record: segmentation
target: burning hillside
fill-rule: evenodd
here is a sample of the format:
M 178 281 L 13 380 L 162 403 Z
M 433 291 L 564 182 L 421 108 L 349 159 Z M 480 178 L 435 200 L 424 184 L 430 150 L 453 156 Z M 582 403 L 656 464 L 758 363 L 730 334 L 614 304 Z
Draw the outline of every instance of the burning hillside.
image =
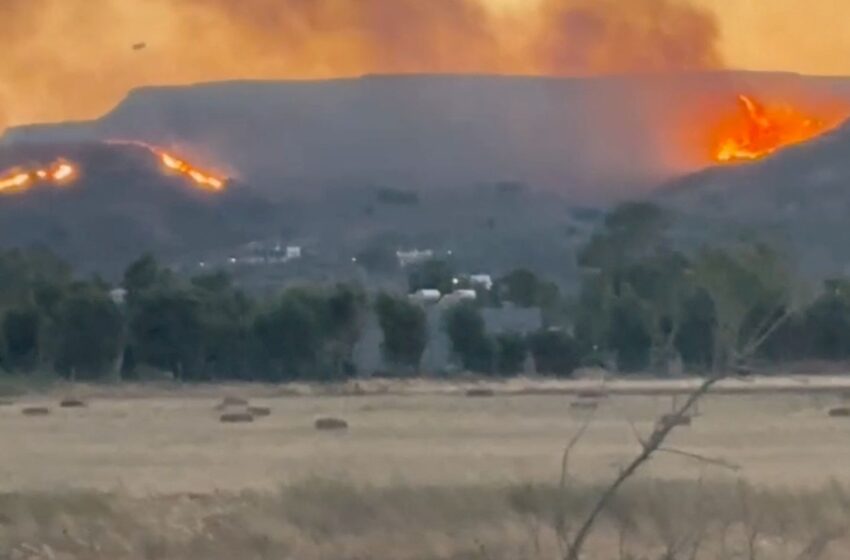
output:
M 0 195 L 23 193 L 40 184 L 55 186 L 64 186 L 78 177 L 80 170 L 79 164 L 69 162 L 63 157 L 48 165 L 16 166 L 0 174 Z M 177 175 L 188 179 L 192 185 L 203 191 L 217 193 L 226 189 L 227 179 L 200 169 L 179 156 L 160 148 L 136 141 L 111 141 L 107 144 L 136 146 L 142 148 L 157 158 L 164 173 Z
M 40 166 L 23 168 L 18 167 L 0 174 L 0 195 L 18 193 L 26 191 L 39 183 L 55 186 L 61 186 L 66 184 L 78 174 L 77 166 L 60 158 L 48 166 Z
M 111 140 L 106 143 L 117 145 L 126 145 L 140 147 L 157 157 L 165 171 L 184 176 L 193 182 L 199 189 L 211 192 L 220 192 L 226 188 L 227 179 L 212 172 L 204 170 L 190 163 L 181 157 L 162 148 L 138 141 L 118 140 Z
M 107 272 L 121 269 L 130 258 L 147 251 L 169 258 L 181 258 L 266 236 L 274 228 L 275 207 L 256 195 L 249 186 L 222 180 L 220 188 L 211 183 L 195 189 L 197 182 L 191 175 L 193 168 L 186 169 L 182 158 L 171 155 L 180 169 L 174 169 L 160 156 L 152 158 L 152 151 L 131 145 L 118 145 L 102 142 L 65 142 L 39 145 L 0 146 L 0 169 L 15 169 L 14 173 L 0 175 L 6 196 L 0 196 L 0 247 L 43 245 L 86 268 Z M 55 162 L 48 166 L 19 167 L 19 162 Z M 70 188 L 52 188 L 66 183 Z
M 722 122 L 713 133 L 712 157 L 716 162 L 724 163 L 759 159 L 771 155 L 781 148 L 810 140 L 835 127 L 847 115 L 815 116 L 787 104 L 768 105 L 751 96 L 742 94 L 738 96 L 739 111 Z

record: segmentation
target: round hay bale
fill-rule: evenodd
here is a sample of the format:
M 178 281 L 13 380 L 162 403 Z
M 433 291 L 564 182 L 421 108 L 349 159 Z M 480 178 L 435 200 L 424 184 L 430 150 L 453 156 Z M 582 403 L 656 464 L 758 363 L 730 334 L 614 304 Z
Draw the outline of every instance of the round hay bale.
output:
M 225 396 L 219 404 L 214 408 L 217 410 L 224 410 L 228 408 L 235 407 L 246 407 L 250 404 L 248 400 L 240 397 L 232 396 Z
M 679 417 L 673 414 L 664 414 L 659 420 L 659 424 L 666 426 L 672 426 L 676 427 L 683 426 L 691 426 L 692 422 L 692 416 L 686 415 Z
M 271 408 L 265 407 L 252 406 L 248 408 L 248 413 L 256 418 L 261 417 L 265 417 L 270 416 L 271 412 Z
M 46 416 L 50 414 L 50 409 L 47 407 L 27 407 L 22 409 L 22 414 L 26 416 L 37 417 L 42 416 Z
M 831 409 L 828 413 L 829 417 L 850 418 L 850 407 L 838 407 Z
M 67 398 L 60 401 L 60 408 L 86 408 L 88 404 L 84 401 L 79 399 L 71 398 Z
M 315 421 L 315 429 L 322 431 L 332 431 L 347 430 L 349 426 L 345 420 L 327 417 L 328 418 L 320 418 Z
M 231 413 L 223 414 L 220 418 L 220 423 L 250 423 L 254 421 L 254 416 L 247 412 L 242 412 L 240 413 Z
M 470 388 L 465 393 L 466 397 L 475 398 L 482 398 L 491 397 L 495 396 L 495 392 L 491 389 L 487 388 Z
M 574 401 L 570 403 L 571 408 L 579 410 L 596 410 L 599 406 L 599 402 L 591 400 L 580 400 L 578 401 Z

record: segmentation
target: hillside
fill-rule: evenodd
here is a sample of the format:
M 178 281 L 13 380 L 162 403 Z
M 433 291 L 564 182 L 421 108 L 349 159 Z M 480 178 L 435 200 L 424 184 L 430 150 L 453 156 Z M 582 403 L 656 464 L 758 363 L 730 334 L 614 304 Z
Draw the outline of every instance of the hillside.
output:
M 850 206 L 850 124 L 846 124 L 826 135 L 810 142 L 789 148 L 769 158 L 752 163 L 713 168 L 672 182 L 656 194 L 657 200 L 678 210 L 685 216 L 684 223 L 692 236 L 698 231 L 708 235 L 756 234 L 795 252 L 807 271 L 816 275 L 846 273 L 850 270 L 850 246 L 846 244 L 847 218 Z
M 145 251 L 154 251 L 165 257 L 196 253 L 267 234 L 275 219 L 275 211 L 246 186 L 238 183 L 231 184 L 225 192 L 214 194 L 198 191 L 186 177 L 165 174 L 153 155 L 140 147 L 107 145 L 96 143 L 63 143 L 32 146 L 3 147 L 0 151 L 0 169 L 6 169 L 22 163 L 55 161 L 58 157 L 73 162 L 79 168 L 76 179 L 58 188 L 37 186 L 25 192 L 0 195 L 0 247 L 45 245 L 81 267 L 103 271 L 116 271 Z
M 574 203 L 604 203 L 647 192 L 661 181 L 705 166 L 705 126 L 716 112 L 734 107 L 735 95 L 742 91 L 784 99 L 850 99 L 850 80 L 778 74 L 718 72 L 585 79 L 494 76 L 381 76 L 323 81 L 214 83 L 193 86 L 144 88 L 133 92 L 109 114 L 93 122 L 24 127 L 8 131 L 1 143 L 73 141 L 103 139 L 133 139 L 171 146 L 226 166 L 242 179 L 274 195 L 331 186 L 341 187 L 378 185 L 405 188 L 455 187 L 495 181 L 516 181 L 564 194 Z

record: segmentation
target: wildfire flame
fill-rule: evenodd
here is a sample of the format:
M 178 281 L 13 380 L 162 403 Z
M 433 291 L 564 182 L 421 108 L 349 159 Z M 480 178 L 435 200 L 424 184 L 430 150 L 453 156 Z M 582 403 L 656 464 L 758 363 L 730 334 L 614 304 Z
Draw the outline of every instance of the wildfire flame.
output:
M 198 185 L 203 188 L 214 191 L 220 191 L 224 189 L 225 184 L 223 180 L 204 172 L 184 161 L 166 152 L 154 149 L 154 151 L 158 154 L 162 162 L 167 168 L 187 176 L 193 180 Z
M 823 133 L 837 125 L 840 119 L 809 116 L 805 115 L 789 105 L 768 106 L 751 96 L 740 94 L 738 98 L 740 110 L 735 116 L 722 124 L 716 133 L 713 150 L 714 161 L 723 163 L 739 161 L 756 160 L 771 155 L 781 148 L 807 141 Z
M 140 141 L 130 140 L 111 140 L 107 142 L 112 144 L 137 146 L 143 148 L 156 156 L 159 160 L 165 170 L 183 175 L 191 180 L 198 188 L 211 192 L 221 192 L 227 187 L 227 180 L 210 172 L 196 167 L 180 157 L 161 148 Z
M 77 174 L 77 169 L 75 165 L 63 160 L 59 160 L 47 167 L 24 169 L 18 168 L 0 175 L 0 194 L 18 193 L 28 190 L 38 183 L 48 183 L 54 186 L 62 186 L 74 178 Z

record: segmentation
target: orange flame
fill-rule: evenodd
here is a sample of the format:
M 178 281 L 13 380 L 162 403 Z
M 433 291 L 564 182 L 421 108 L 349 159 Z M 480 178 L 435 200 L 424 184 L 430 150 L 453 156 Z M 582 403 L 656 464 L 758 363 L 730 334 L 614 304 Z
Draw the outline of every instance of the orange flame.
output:
M 156 146 L 151 145 L 140 141 L 132 140 L 108 140 L 107 144 L 126 145 L 141 147 L 157 156 L 165 170 L 183 175 L 187 177 L 201 189 L 211 192 L 221 192 L 227 187 L 227 179 L 219 177 L 212 173 L 201 169 L 189 163 L 185 160 Z
M 220 191 L 224 189 L 225 184 L 224 180 L 220 179 L 193 166 L 185 161 L 174 156 L 166 152 L 153 148 L 154 152 L 158 154 L 163 164 L 169 169 L 185 175 L 192 179 L 198 185 L 202 188 L 213 191 Z
M 74 178 L 77 174 L 77 169 L 75 165 L 60 159 L 46 168 L 21 169 L 17 168 L 0 175 L 0 194 L 10 194 L 23 192 L 30 189 L 38 182 L 49 183 L 55 186 L 61 186 Z
M 768 106 L 747 95 L 738 95 L 740 110 L 735 117 L 729 119 L 717 128 L 713 145 L 713 159 L 720 163 L 761 159 L 774 153 L 781 148 L 807 141 L 822 134 L 837 125 L 844 116 L 832 118 L 807 116 L 789 105 Z

